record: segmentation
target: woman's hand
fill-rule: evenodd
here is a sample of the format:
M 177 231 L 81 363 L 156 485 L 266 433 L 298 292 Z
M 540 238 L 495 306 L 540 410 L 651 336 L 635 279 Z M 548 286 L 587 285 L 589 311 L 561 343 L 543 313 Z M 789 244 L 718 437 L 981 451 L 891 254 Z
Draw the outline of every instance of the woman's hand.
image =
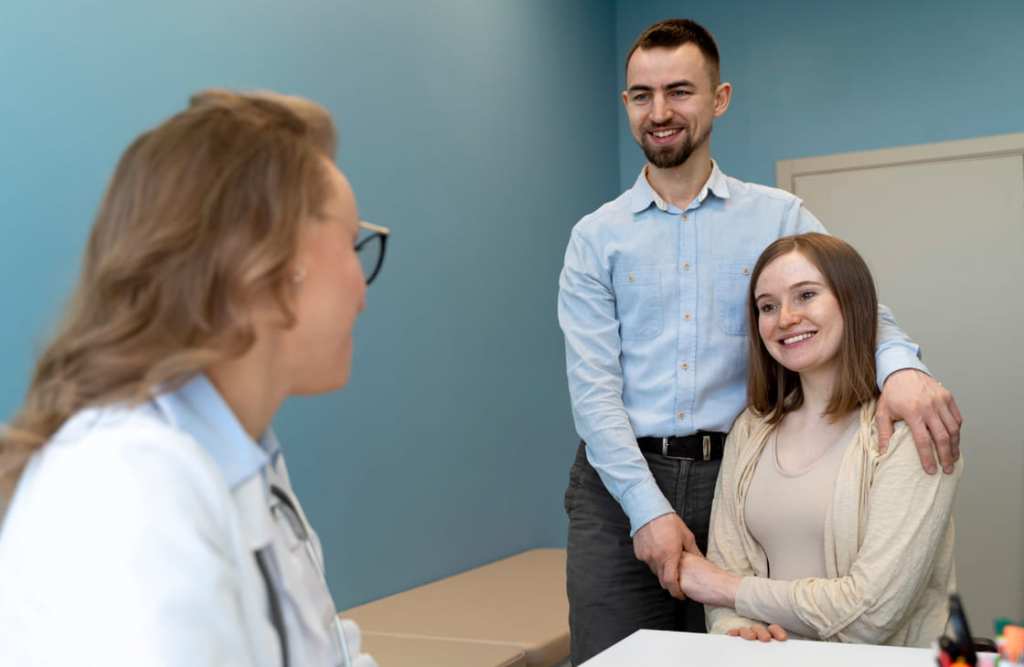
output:
M 768 642 L 772 640 L 785 641 L 788 637 L 787 631 L 777 624 L 771 624 L 766 627 L 760 624 L 754 624 L 746 627 L 736 628 L 727 631 L 727 635 L 740 637 L 747 640 L 755 640 L 763 642 Z
M 722 569 L 699 555 L 687 552 L 683 554 L 680 567 L 679 583 L 683 593 L 687 597 L 701 603 L 727 607 L 735 607 L 735 596 L 742 578 Z

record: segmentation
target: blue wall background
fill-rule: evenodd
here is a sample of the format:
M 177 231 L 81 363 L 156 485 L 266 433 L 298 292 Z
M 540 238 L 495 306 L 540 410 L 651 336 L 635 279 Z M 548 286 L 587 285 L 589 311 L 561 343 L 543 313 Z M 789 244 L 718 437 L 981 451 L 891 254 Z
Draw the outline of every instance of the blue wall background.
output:
M 735 86 L 730 110 L 716 122 L 711 151 L 728 175 L 775 186 L 774 164 L 777 160 L 1024 131 L 1024 3 L 1019 0 L 983 0 L 967 3 L 951 0 L 882 1 L 728 0 L 687 2 L 652 0 L 643 2 L 619 1 L 616 6 L 616 71 L 623 88 L 623 58 L 638 34 L 651 23 L 670 17 L 689 17 L 705 25 L 715 36 L 722 56 L 722 78 Z M 620 112 L 620 186 L 631 186 L 645 160 L 628 131 L 624 113 Z
M 330 583 L 341 609 L 532 547 L 564 545 L 565 522 L 561 498 L 575 446 L 564 376 L 562 341 L 554 314 L 557 277 L 571 224 L 614 194 L 617 179 L 613 4 L 588 0 L 461 0 L 420 2 L 193 0 L 165 3 L 6 0 L 0 9 L 0 175 L 0 302 L 5 316 L 0 331 L 0 419 L 9 419 L 23 396 L 32 364 L 76 278 L 81 250 L 103 189 L 121 151 L 140 132 L 183 107 L 190 92 L 208 86 L 267 88 L 308 96 L 330 107 L 341 130 L 340 165 L 352 181 L 363 217 L 394 229 L 384 272 L 371 289 L 357 332 L 354 378 L 343 393 L 289 402 L 277 420 L 295 485 L 324 543 Z
M 745 0 L 692 2 L 587 0 L 436 0 L 431 2 L 302 0 L 286 7 L 266 0 L 162 3 L 6 0 L 0 9 L 0 288 L 0 419 L 9 418 L 20 401 L 36 354 L 73 284 L 92 215 L 117 158 L 132 137 L 184 106 L 188 93 L 203 87 L 269 88 L 308 96 L 330 107 L 342 132 L 339 162 L 353 183 L 364 218 L 393 228 L 389 257 L 358 328 L 353 382 L 342 393 L 290 402 L 277 420 L 296 487 L 326 547 L 330 584 L 342 609 L 531 547 L 565 545 L 561 498 L 575 446 L 565 387 L 561 337 L 555 319 L 556 279 L 569 229 L 578 218 L 632 183 L 644 159 L 628 133 L 619 99 L 624 54 L 640 30 L 660 18 L 689 15 L 712 29 L 723 51 L 723 76 L 736 87 L 732 108 L 716 125 L 713 151 L 728 174 L 773 185 L 775 160 L 1024 130 L 1024 4 L 1018 0 L 910 3 Z

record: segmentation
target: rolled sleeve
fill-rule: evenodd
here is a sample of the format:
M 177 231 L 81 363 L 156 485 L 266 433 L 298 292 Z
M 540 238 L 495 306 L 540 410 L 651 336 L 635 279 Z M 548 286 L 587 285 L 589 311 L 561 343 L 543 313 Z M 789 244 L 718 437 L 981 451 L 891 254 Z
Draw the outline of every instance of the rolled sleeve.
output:
M 611 495 L 619 502 L 631 523 L 631 535 L 653 518 L 674 511 L 658 488 L 644 458 L 638 449 L 634 432 L 622 399 L 623 381 L 620 359 L 621 343 L 609 270 L 578 231 L 574 229 L 566 251 L 564 267 L 559 280 L 558 319 L 565 338 L 567 377 L 576 431 L 587 444 L 587 457 Z
M 610 429 L 592 433 L 586 439 L 588 460 L 597 472 L 608 491 L 620 505 L 630 521 L 630 537 L 651 520 L 675 511 L 659 488 L 637 446 L 631 430 Z
M 905 369 L 913 369 L 930 374 L 927 368 L 920 359 L 920 347 L 911 340 L 897 325 L 890 309 L 883 305 L 879 305 L 878 320 L 878 345 L 876 351 L 876 381 L 880 390 L 883 386 L 886 379 L 894 372 Z
M 630 521 L 630 534 L 631 538 L 641 528 L 655 518 L 674 512 L 673 508 L 652 478 L 638 483 L 626 491 L 620 502 Z

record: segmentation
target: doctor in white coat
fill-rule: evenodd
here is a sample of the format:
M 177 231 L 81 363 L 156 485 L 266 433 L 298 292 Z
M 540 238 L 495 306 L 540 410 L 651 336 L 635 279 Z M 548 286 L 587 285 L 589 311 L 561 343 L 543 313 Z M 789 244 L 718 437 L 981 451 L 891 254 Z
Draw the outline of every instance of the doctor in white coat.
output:
M 351 366 L 353 325 L 364 304 L 366 278 L 357 251 L 368 252 L 373 275 L 380 268 L 386 230 L 362 229 L 349 183 L 334 165 L 335 131 L 328 112 L 309 101 L 269 93 L 245 94 L 209 90 L 194 97 L 189 107 L 135 140 L 121 158 L 93 225 L 79 283 L 59 332 L 41 356 L 23 406 L 0 438 L 0 665 L 371 666 L 372 659 L 360 653 L 358 627 L 340 622 L 324 576 L 321 547 L 293 492 L 270 420 L 287 396 L 334 391 L 347 383 Z

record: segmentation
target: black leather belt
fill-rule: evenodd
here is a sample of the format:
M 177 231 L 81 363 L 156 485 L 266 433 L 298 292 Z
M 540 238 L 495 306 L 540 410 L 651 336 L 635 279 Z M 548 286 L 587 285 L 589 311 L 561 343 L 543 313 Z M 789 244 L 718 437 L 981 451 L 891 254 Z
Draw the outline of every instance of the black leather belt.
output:
M 718 432 L 706 432 L 702 431 L 695 434 L 684 436 L 673 436 L 664 438 L 648 437 L 636 438 L 641 451 L 657 454 L 670 458 L 687 460 L 704 461 L 718 460 L 722 458 L 726 434 Z

